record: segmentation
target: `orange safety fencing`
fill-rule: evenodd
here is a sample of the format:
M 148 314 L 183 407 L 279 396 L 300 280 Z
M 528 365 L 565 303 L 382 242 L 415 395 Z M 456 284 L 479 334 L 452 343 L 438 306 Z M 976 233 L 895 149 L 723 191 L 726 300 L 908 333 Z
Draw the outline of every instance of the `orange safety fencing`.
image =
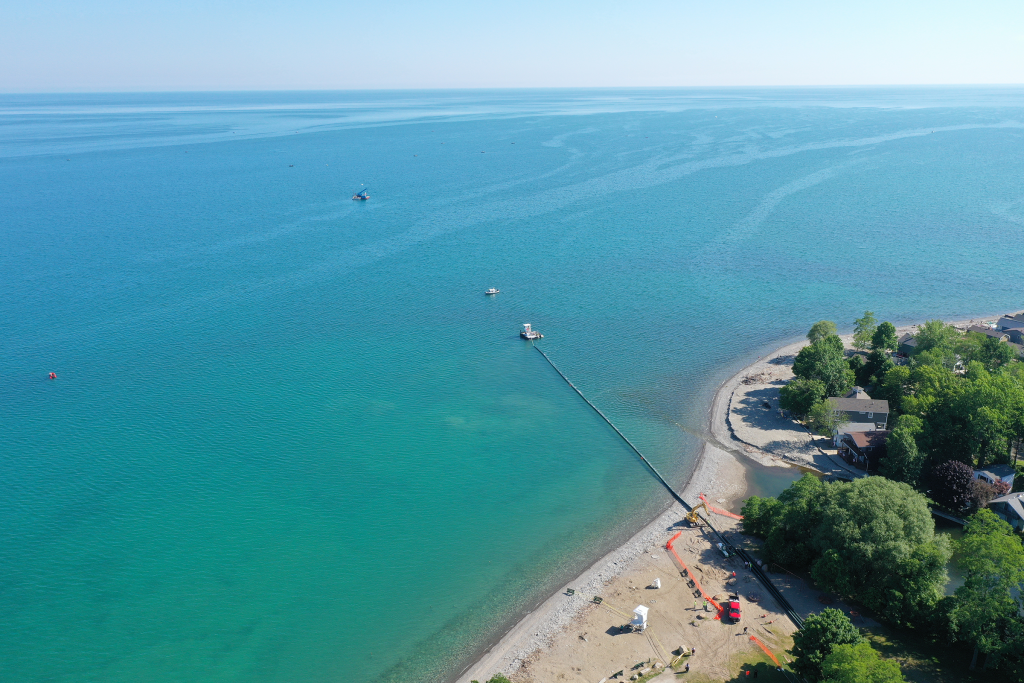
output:
M 666 548 L 670 551 L 689 577 L 694 583 L 696 587 L 705 600 L 706 600 L 716 608 L 716 615 L 714 619 L 720 619 L 724 610 L 722 606 L 720 605 L 707 594 L 704 591 L 696 577 L 689 569 L 676 552 L 673 546 L 675 541 L 682 535 L 681 531 L 675 534 L 666 544 Z
M 710 504 L 702 492 L 699 497 L 705 504 L 708 509 L 716 514 L 736 519 L 743 519 L 742 516 L 716 507 Z
M 762 641 L 761 641 L 755 636 L 751 635 L 750 639 L 758 644 L 761 648 L 772 660 L 776 665 L 776 666 L 781 667 L 781 665 L 777 659 L 772 653 L 765 645 Z

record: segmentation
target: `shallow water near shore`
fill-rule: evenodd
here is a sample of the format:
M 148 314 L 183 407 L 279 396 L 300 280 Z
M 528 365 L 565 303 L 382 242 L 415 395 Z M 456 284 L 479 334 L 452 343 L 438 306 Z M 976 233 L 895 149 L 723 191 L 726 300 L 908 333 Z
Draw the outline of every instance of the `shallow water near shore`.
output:
M 893 322 L 1021 309 L 1020 290 L 1007 269 L 1020 261 L 1024 214 L 1024 89 L 917 89 L 561 91 L 0 96 L 0 319 L 5 323 L 0 368 L 0 602 L 2 681 L 444 681 L 521 614 L 663 510 L 667 497 L 628 448 L 516 332 L 523 321 L 534 324 L 550 357 L 672 481 L 682 485 L 692 469 L 712 394 L 722 380 L 775 342 L 801 335 L 818 318 L 835 319 L 843 330 L 867 307 Z M 775 493 L 792 471 L 756 473 L 752 493 Z M 349 199 L 365 182 L 371 201 Z

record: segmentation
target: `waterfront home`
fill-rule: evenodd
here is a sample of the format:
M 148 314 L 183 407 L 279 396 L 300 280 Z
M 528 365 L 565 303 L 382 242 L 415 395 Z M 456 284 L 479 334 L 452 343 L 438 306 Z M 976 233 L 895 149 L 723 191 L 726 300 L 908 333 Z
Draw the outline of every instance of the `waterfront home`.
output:
M 844 433 L 838 444 L 838 453 L 846 462 L 869 472 L 873 472 L 877 470 L 879 462 L 887 453 L 886 441 L 890 432 L 889 430 L 872 430 L 868 431 L 855 431 Z
M 872 423 L 877 431 L 886 429 L 889 409 L 887 400 L 840 397 L 831 397 L 827 399 L 833 412 L 843 418 L 846 423 Z
M 1000 482 L 1005 484 L 1012 488 L 1016 471 L 1011 465 L 993 465 L 982 469 L 974 469 L 974 478 L 981 480 L 993 485 Z
M 875 423 L 853 423 L 847 422 L 833 429 L 833 445 L 839 448 L 844 439 L 847 434 L 858 432 L 865 432 L 878 431 Z
M 988 508 L 999 517 L 1010 524 L 1014 529 L 1019 530 L 1024 529 L 1024 492 L 1016 492 L 995 498 L 989 503 Z
M 1013 328 L 1024 328 L 1024 313 L 1019 313 L 1003 316 L 996 322 L 996 328 L 1002 330 Z
M 1010 338 L 1008 333 L 1000 330 L 995 330 L 983 326 L 973 325 L 968 328 L 966 332 L 975 332 L 998 340 L 1004 342 L 1008 342 Z
M 904 333 L 899 339 L 897 352 L 899 355 L 908 356 L 912 355 L 916 351 L 917 343 L 915 337 L 908 333 Z

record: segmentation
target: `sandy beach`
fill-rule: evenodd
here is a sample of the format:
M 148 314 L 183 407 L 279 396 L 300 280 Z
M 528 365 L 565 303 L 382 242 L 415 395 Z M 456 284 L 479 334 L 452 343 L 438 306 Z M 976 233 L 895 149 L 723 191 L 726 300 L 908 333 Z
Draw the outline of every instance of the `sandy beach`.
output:
M 567 585 L 576 593 L 558 592 L 547 599 L 461 674 L 457 682 L 486 681 L 495 673 L 504 673 L 518 683 L 539 683 L 558 680 L 599 683 L 625 667 L 625 675 L 614 680 L 628 680 L 636 662 L 667 665 L 681 648 L 695 648 L 706 657 L 690 656 L 692 680 L 724 680 L 752 662 L 761 662 L 768 680 L 775 676 L 774 665 L 746 635 L 744 626 L 759 637 L 784 664 L 794 626 L 736 558 L 723 558 L 706 529 L 691 529 L 682 521 L 686 511 L 675 503 L 621 546 L 603 557 Z M 838 458 L 828 439 L 811 434 L 778 411 L 778 389 L 792 378 L 792 359 L 807 343 L 805 339 L 784 345 L 749 364 L 720 385 L 709 407 L 707 433 L 695 470 L 681 494 L 691 504 L 698 502 L 698 495 L 705 492 L 710 503 L 726 509 L 738 509 L 748 494 L 746 458 L 766 466 L 796 466 L 844 477 L 863 476 Z M 744 598 L 745 617 L 740 625 L 728 626 L 712 619 L 697 605 L 672 556 L 665 549 L 666 542 L 678 531 L 683 532 L 675 547 L 687 566 L 698 567 L 706 593 L 724 595 L 737 590 Z M 650 606 L 650 638 L 639 634 L 616 635 L 615 628 L 638 603 Z M 813 599 L 818 593 L 798 579 L 787 578 L 784 592 L 801 614 L 823 607 Z M 714 514 L 714 522 L 719 529 L 737 529 L 737 521 Z M 995 317 L 985 316 L 951 323 L 964 328 Z M 670 669 L 654 680 L 676 680 Z M 917 325 L 899 326 L 898 334 L 913 331 Z M 662 589 L 646 588 L 657 578 L 662 580 Z M 602 596 L 604 605 L 594 604 L 593 596 Z M 849 349 L 853 335 L 842 336 Z

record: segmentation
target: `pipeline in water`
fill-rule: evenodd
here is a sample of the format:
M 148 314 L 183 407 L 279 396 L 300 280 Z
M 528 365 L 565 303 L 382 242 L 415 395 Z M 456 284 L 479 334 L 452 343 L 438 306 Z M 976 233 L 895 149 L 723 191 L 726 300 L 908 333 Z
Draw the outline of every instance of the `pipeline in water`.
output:
M 654 466 L 624 434 L 612 423 L 610 419 L 587 398 L 552 361 L 544 351 L 534 344 L 534 348 L 538 351 L 558 374 L 623 440 L 637 455 L 673 497 L 677 501 L 689 512 L 693 509 L 667 481 Z M 737 553 L 743 560 L 748 562 L 751 570 L 775 599 L 786 615 L 798 628 L 802 627 L 803 620 L 777 588 L 773 584 L 768 576 L 744 550 L 737 548 Z M 735 547 L 709 520 L 702 517 L 700 518 L 723 543 Z

